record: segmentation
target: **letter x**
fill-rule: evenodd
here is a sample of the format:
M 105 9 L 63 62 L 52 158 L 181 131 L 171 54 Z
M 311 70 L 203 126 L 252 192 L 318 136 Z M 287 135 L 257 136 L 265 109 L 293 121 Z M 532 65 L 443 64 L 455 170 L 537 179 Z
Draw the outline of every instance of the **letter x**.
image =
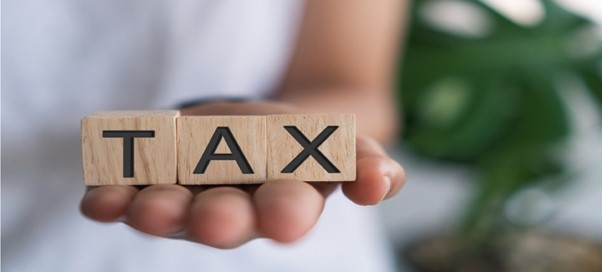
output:
M 284 126 L 285 130 L 305 149 L 295 157 L 280 173 L 293 173 L 310 155 L 329 173 L 341 173 L 332 162 L 326 158 L 322 152 L 318 148 L 339 126 L 327 126 L 312 142 L 295 126 Z

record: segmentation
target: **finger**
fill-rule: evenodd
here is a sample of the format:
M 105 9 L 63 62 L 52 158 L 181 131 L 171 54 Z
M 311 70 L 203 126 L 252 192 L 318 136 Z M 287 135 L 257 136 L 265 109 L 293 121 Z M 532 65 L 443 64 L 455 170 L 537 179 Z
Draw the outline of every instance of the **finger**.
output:
M 81 200 L 80 207 L 81 213 L 91 219 L 102 222 L 112 222 L 124 216 L 132 200 L 138 191 L 139 190 L 132 186 L 104 186 L 100 187 L 90 187 Z
M 326 198 L 334 191 L 335 191 L 340 182 L 309 182 L 310 185 L 314 187 L 314 189 L 318 191 L 325 198 Z
M 374 205 L 385 199 L 394 195 L 399 191 L 405 182 L 405 173 L 403 169 L 399 164 L 388 157 L 381 146 L 375 140 L 364 138 L 358 138 L 356 150 L 357 159 L 356 166 L 357 171 L 356 182 L 343 183 L 343 191 L 347 197 L 356 203 L 362 205 Z
M 324 207 L 324 196 L 308 183 L 294 180 L 273 180 L 265 183 L 256 190 L 254 197 L 254 201 L 257 209 L 258 217 L 258 223 L 261 234 L 276 241 L 284 243 L 290 243 L 296 241 L 307 233 L 316 223 Z
M 165 185 L 154 185 L 147 187 L 139 192 L 133 201 L 127 213 L 127 223 L 134 228 L 151 235 L 162 236 L 168 236 L 181 230 L 185 224 L 187 212 L 192 199 L 192 193 L 187 189 L 178 185 Z
M 239 246 L 251 239 L 255 236 L 255 212 L 252 204 L 250 195 L 242 190 L 234 187 L 216 187 L 202 192 L 196 196 L 192 205 L 190 214 L 189 231 L 189 235 L 192 240 L 200 243 L 219 248 L 231 248 Z

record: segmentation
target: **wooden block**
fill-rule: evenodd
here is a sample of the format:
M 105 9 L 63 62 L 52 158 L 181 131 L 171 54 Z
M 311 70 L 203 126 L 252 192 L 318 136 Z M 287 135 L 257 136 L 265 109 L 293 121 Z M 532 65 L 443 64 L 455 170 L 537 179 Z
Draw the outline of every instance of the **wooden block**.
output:
M 348 114 L 339 114 L 317 115 L 272 115 L 267 117 L 268 149 L 268 179 L 294 179 L 308 181 L 354 181 L 356 176 L 355 125 L 354 115 Z
M 178 168 L 179 184 L 238 184 L 261 183 L 266 180 L 266 161 L 267 153 L 265 127 L 267 118 L 263 116 L 186 116 L 178 118 L 177 123 L 178 151 Z
M 106 185 L 174 184 L 177 180 L 176 133 L 176 119 L 179 115 L 179 111 L 114 111 L 112 112 L 99 112 L 85 117 L 81 123 L 82 156 L 83 160 L 84 183 L 91 186 Z

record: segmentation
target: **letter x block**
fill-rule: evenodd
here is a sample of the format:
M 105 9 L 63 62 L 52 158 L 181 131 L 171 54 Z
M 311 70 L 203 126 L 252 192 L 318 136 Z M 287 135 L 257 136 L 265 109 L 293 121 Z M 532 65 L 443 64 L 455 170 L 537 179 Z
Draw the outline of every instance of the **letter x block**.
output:
M 263 183 L 266 179 L 266 117 L 261 116 L 184 116 L 177 119 L 178 153 L 178 174 L 179 184 L 238 184 Z
M 176 119 L 179 115 L 179 111 L 115 111 L 113 112 L 99 112 L 85 117 L 81 123 L 82 152 L 84 176 L 84 183 L 91 186 L 108 185 L 176 184 L 177 165 L 176 150 Z
M 355 122 L 354 116 L 350 114 L 337 114 L 313 115 L 272 115 L 267 117 L 268 148 L 269 152 L 268 159 L 268 179 L 294 179 L 308 181 L 354 181 L 356 177 Z

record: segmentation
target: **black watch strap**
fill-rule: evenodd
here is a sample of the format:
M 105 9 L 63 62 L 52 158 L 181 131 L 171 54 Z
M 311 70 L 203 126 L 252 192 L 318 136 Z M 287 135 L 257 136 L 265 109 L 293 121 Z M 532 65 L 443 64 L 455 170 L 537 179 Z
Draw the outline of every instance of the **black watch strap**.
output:
M 212 97 L 210 98 L 201 98 L 189 100 L 179 103 L 176 108 L 179 109 L 189 108 L 190 107 L 202 105 L 215 102 L 245 102 L 255 100 L 253 99 L 242 97 Z

